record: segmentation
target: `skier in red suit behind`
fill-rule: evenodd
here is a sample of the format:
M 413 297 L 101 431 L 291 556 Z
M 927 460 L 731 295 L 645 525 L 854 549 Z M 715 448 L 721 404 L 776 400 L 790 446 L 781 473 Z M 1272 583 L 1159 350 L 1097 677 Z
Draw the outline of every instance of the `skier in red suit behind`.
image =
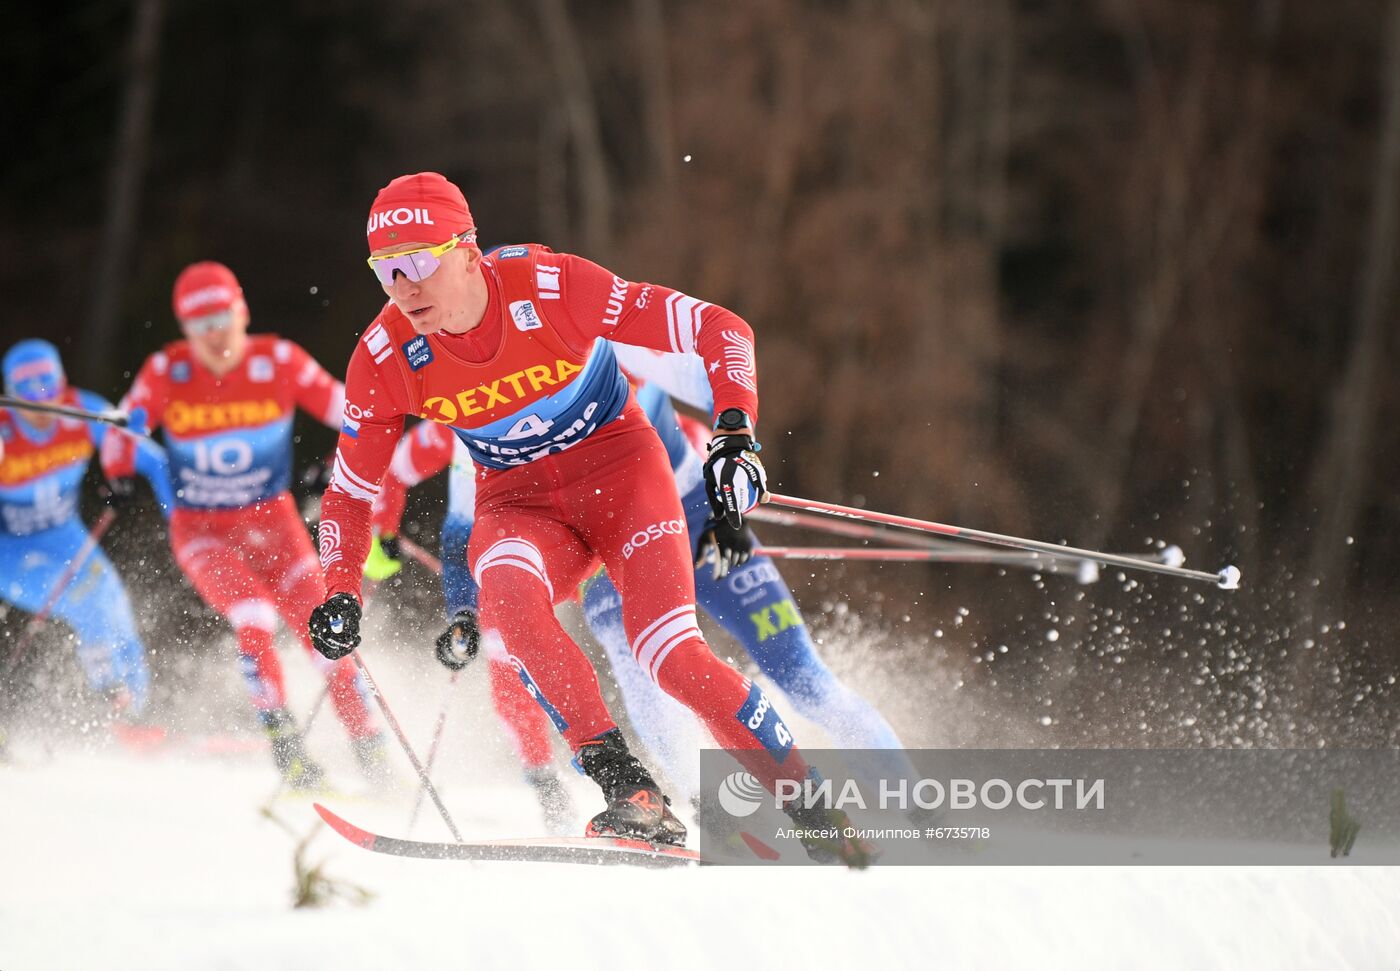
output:
M 249 311 L 233 271 L 219 263 L 203 262 L 187 267 L 176 280 L 172 302 L 185 336 L 148 358 L 121 404 L 131 415 L 133 429 L 149 434 L 162 427 L 176 498 L 169 531 L 175 558 L 204 601 L 225 616 L 237 634 L 244 674 L 256 709 L 272 741 L 275 763 L 292 786 L 312 789 L 320 783 L 323 771 L 307 754 L 287 706 L 281 664 L 273 644 L 279 618 L 310 647 L 306 634 L 307 617 L 322 597 L 324 581 L 314 548 L 290 492 L 293 414 L 299 407 L 332 427 L 340 427 L 344 389 L 297 343 L 269 334 L 248 335 Z M 369 713 L 351 661 L 329 664 L 313 654 L 328 680 L 330 700 L 348 732 L 360 765 L 375 782 L 387 777 L 384 742 Z M 101 456 L 105 474 L 120 490 L 133 473 L 134 439 L 127 435 L 107 435 Z
M 752 331 L 738 315 L 662 286 L 629 282 L 584 259 L 536 245 L 506 247 L 483 258 L 465 197 L 455 185 L 434 172 L 396 178 L 377 194 L 367 225 L 370 264 L 390 300 L 356 343 L 346 380 L 346 418 L 323 506 L 319 540 L 329 598 L 311 614 L 312 639 L 326 657 L 344 657 L 359 644 L 361 570 L 370 545 L 372 503 L 409 415 L 446 424 L 464 441 L 479 471 L 476 522 L 467 557 L 480 588 L 480 628 L 499 630 L 512 667 L 576 754 L 576 764 L 602 788 L 607 805 L 586 831 L 678 843 L 686 836 L 646 768 L 632 755 L 601 697 L 596 676 L 583 652 L 563 631 L 552 610 L 602 561 L 621 592 L 625 625 L 636 662 L 667 692 L 694 710 L 718 741 L 771 790 L 779 779 L 803 780 L 810 772 L 783 720 L 760 688 L 713 656 L 696 623 L 692 555 L 667 453 L 636 401 L 606 340 L 701 356 L 713 387 L 715 427 L 705 471 L 715 511 L 737 525 L 766 492 L 753 434 L 758 404 Z M 863 864 L 865 847 L 840 839 L 808 848 L 815 855 Z M 831 822 L 793 807 L 795 822 L 816 829 Z

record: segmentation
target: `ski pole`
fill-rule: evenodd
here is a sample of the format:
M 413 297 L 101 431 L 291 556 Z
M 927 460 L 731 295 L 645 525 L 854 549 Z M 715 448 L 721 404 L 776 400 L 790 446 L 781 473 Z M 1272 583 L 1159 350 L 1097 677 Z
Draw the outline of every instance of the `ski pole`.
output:
M 921 535 L 903 534 L 881 527 L 839 520 L 783 509 L 771 509 L 759 506 L 747 513 L 746 518 L 774 524 L 808 529 L 860 540 L 866 540 L 919 549 L 949 549 L 957 544 Z
M 774 558 L 800 560 L 907 562 L 936 562 L 997 565 L 1032 565 L 1049 570 L 1063 569 L 1068 562 L 1019 552 L 897 548 L 761 546 L 752 553 Z
M 1066 558 L 1046 557 L 1033 553 L 969 549 L 921 549 L 907 548 L 763 546 L 754 550 L 754 554 L 776 558 L 800 560 L 853 560 L 895 562 L 936 562 L 995 565 L 1024 566 L 1051 572 L 1071 572 L 1084 573 L 1083 564 L 1094 565 L 1094 561 Z M 1185 560 L 1178 547 L 1170 546 L 1155 554 L 1123 554 L 1139 560 L 1178 566 Z M 1081 582 L 1094 582 L 1098 578 L 1095 571 L 1091 571 Z
M 35 636 L 45 627 L 54 608 L 97 547 L 102 537 L 116 518 L 116 510 L 108 508 L 102 514 L 92 528 L 78 552 L 53 587 L 38 613 L 32 617 L 21 639 L 12 652 L 0 680 L 8 679 L 27 652 Z
M 304 738 L 309 732 L 330 693 L 330 681 L 327 680 L 302 724 L 301 733 Z
M 765 546 L 753 549 L 754 556 L 766 556 L 778 559 L 841 561 L 925 562 L 973 563 L 979 564 L 1024 563 L 1029 559 L 1025 554 L 1013 553 L 985 552 L 972 550 L 962 551 L 906 548 Z
M 1048 558 L 1032 552 L 972 551 L 960 543 L 935 539 L 917 534 L 904 534 L 882 527 L 821 517 L 785 509 L 768 509 L 761 506 L 750 511 L 748 518 L 772 524 L 808 529 L 866 541 L 880 542 L 918 551 L 939 551 L 956 555 L 938 556 L 921 555 L 899 556 L 893 551 L 880 555 L 828 556 L 771 553 L 774 547 L 769 547 L 770 555 L 796 559 L 860 559 L 894 561 L 937 562 L 1015 566 L 1058 573 L 1076 572 L 1081 583 L 1088 584 L 1098 581 L 1097 563 L 1076 557 Z M 1145 554 L 1120 554 L 1139 559 L 1180 567 L 1186 558 L 1178 546 L 1170 545 L 1155 553 Z
M 445 691 L 436 722 L 425 764 L 425 773 L 429 778 L 434 765 L 445 725 L 450 697 L 460 674 L 460 670 L 452 672 Z M 411 540 L 404 537 L 399 537 L 400 548 L 408 555 L 433 572 L 440 576 L 442 572 L 442 565 L 440 560 Z M 423 784 L 418 787 L 408 825 L 408 832 L 412 831 L 421 808 L 426 788 Z
M 442 571 L 441 561 L 436 557 L 411 540 L 404 537 L 399 537 L 399 544 L 402 551 L 436 574 L 441 575 Z
M 377 685 L 357 651 L 350 655 L 382 712 L 414 768 L 423 787 L 434 803 L 452 835 L 457 842 L 462 842 L 462 837 L 421 763 L 415 754 L 396 718 L 394 717 Z
M 1073 557 L 1126 568 L 1163 574 L 1196 581 L 1212 583 L 1222 589 L 1238 589 L 1240 582 L 1240 570 L 1229 564 L 1214 574 L 1117 554 L 1110 554 L 990 532 L 794 497 L 770 494 L 768 501 L 779 506 L 876 523 L 956 538 L 1000 545 L 1060 558 Z
M 457 682 L 460 670 L 452 672 L 447 686 L 445 690 L 429 748 L 425 765 L 425 774 L 430 777 L 435 761 L 444 729 L 451 693 Z M 421 784 L 417 790 L 407 828 L 408 832 L 412 831 L 423 802 L 425 787 Z
M 85 420 L 103 422 L 129 431 L 130 416 L 118 408 L 96 411 L 70 406 L 28 401 L 0 394 L 0 407 L 52 414 Z

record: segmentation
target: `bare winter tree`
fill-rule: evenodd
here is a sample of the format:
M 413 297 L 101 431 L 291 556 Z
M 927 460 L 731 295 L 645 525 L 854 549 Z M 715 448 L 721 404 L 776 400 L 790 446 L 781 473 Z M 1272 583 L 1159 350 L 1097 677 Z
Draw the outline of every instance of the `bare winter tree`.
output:
M 606 261 L 611 253 L 614 189 L 603 144 L 598 110 L 580 40 L 565 0 L 537 0 L 537 10 L 547 53 L 558 80 L 557 99 L 562 108 L 578 175 L 578 200 L 580 215 L 581 240 L 585 251 L 593 258 Z
M 122 317 L 124 284 L 131 261 L 130 253 L 137 224 L 143 181 L 149 155 L 152 107 L 155 93 L 164 0 L 138 0 L 129 40 L 125 86 L 109 178 L 106 220 L 100 239 L 98 265 L 88 325 L 88 350 L 94 361 L 106 361 L 115 348 Z
M 1397 214 L 1397 192 L 1400 188 L 1400 0 L 1389 3 L 1383 65 L 1383 110 L 1374 166 L 1372 201 L 1365 253 L 1357 281 L 1356 314 L 1346 365 L 1331 393 L 1330 419 L 1321 452 L 1316 462 L 1311 490 L 1319 511 L 1307 567 L 1307 576 L 1324 586 L 1330 603 L 1341 605 L 1349 567 L 1348 544 L 1371 488 L 1372 448 L 1384 362 L 1384 352 L 1395 282 Z M 1309 621 L 1316 622 L 1316 597 L 1308 597 Z

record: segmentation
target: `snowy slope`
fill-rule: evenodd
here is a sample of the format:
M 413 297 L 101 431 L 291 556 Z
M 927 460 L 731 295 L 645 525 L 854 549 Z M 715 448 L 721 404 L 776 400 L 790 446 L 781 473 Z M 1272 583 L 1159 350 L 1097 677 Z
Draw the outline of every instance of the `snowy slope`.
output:
M 183 744 L 153 755 L 131 754 L 106 741 L 84 745 L 72 734 L 46 754 L 50 729 L 19 734 L 16 765 L 0 765 L 0 970 L 248 969 L 286 971 L 462 967 L 630 968 L 634 967 L 1125 968 L 1396 968 L 1400 962 L 1400 870 L 1341 866 L 1240 869 L 962 867 L 878 869 L 862 873 L 816 868 L 719 868 L 673 872 L 531 864 L 470 864 L 396 859 L 360 851 L 321 826 L 309 849 L 310 861 L 326 860 L 329 874 L 375 892 L 369 905 L 292 910 L 294 837 L 258 813 L 276 782 L 266 751 L 212 755 Z M 483 676 L 458 685 L 436 775 L 459 827 L 476 837 L 538 835 L 543 825 L 490 711 Z M 369 662 L 415 744 L 424 750 L 443 696 L 444 673 L 406 646 Z M 188 697 L 193 733 L 251 724 L 232 663 L 204 666 L 206 682 Z M 350 794 L 325 801 L 352 821 L 395 836 L 406 834 L 411 788 L 376 801 Z M 308 740 L 342 786 L 353 790 L 356 778 L 340 729 L 325 712 Z M 296 648 L 284 652 L 294 711 L 307 711 L 316 690 L 309 663 Z M 283 797 L 273 811 L 300 835 L 319 825 L 307 799 Z M 569 777 L 581 823 L 598 798 L 584 779 Z M 447 837 L 427 806 L 411 834 L 424 840 Z
M 1003 967 L 1387 968 L 1400 961 L 1400 871 L 1376 868 L 1141 869 L 1121 868 L 890 868 L 863 873 L 809 869 L 713 869 L 679 872 L 515 864 L 466 864 L 392 859 L 360 851 L 322 829 L 310 856 L 329 859 L 330 873 L 376 892 L 368 906 L 292 911 L 292 839 L 255 809 L 268 793 L 269 773 L 260 756 L 225 760 L 134 757 L 110 751 L 98 754 L 60 754 L 49 764 L 0 770 L 0 969 L 22 971 L 68 968 L 153 969 L 375 969 L 409 967 L 693 967 L 778 961 L 782 966 Z M 537 825 L 524 788 L 500 780 L 469 795 L 456 785 L 447 795 L 465 828 L 521 832 Z M 348 816 L 403 832 L 405 808 L 342 798 L 338 804 Z M 304 833 L 315 823 L 307 801 L 280 799 L 274 811 Z M 426 817 L 416 832 L 431 839 L 439 829 Z

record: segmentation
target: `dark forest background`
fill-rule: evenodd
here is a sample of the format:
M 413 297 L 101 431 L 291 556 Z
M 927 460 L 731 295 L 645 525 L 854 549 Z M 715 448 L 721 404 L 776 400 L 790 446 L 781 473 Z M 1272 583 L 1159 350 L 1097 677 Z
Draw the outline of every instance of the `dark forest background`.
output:
M 961 566 L 793 569 L 813 614 L 835 602 L 907 632 L 903 645 L 937 636 L 941 656 L 973 677 L 1017 683 L 1036 704 L 1052 682 L 1087 723 L 1147 727 L 1156 703 L 1140 685 L 1178 678 L 1214 693 L 1216 731 L 1288 742 L 1323 735 L 1391 739 L 1399 560 L 1400 388 L 1396 381 L 1396 243 L 1400 180 L 1400 0 L 1092 0 L 427 2 L 101 0 L 15 7 L 0 38 L 5 77 L 0 202 L 2 343 L 38 333 L 61 342 L 73 381 L 116 398 L 146 355 L 177 335 L 168 300 L 174 275 L 190 260 L 222 259 L 241 276 L 257 328 L 296 338 L 337 373 L 382 298 L 364 264 L 363 222 L 375 190 L 395 174 L 435 168 L 465 188 L 486 245 L 532 240 L 588 256 L 631 279 L 659 280 L 739 311 L 757 330 L 766 460 L 781 491 L 1094 548 L 1139 551 L 1162 539 L 1182 545 L 1191 567 L 1240 566 L 1246 587 L 1233 595 L 1150 577 L 1078 589 L 1069 581 Z M 1333 730 L 1313 732 L 1300 713 L 1326 711 Z

